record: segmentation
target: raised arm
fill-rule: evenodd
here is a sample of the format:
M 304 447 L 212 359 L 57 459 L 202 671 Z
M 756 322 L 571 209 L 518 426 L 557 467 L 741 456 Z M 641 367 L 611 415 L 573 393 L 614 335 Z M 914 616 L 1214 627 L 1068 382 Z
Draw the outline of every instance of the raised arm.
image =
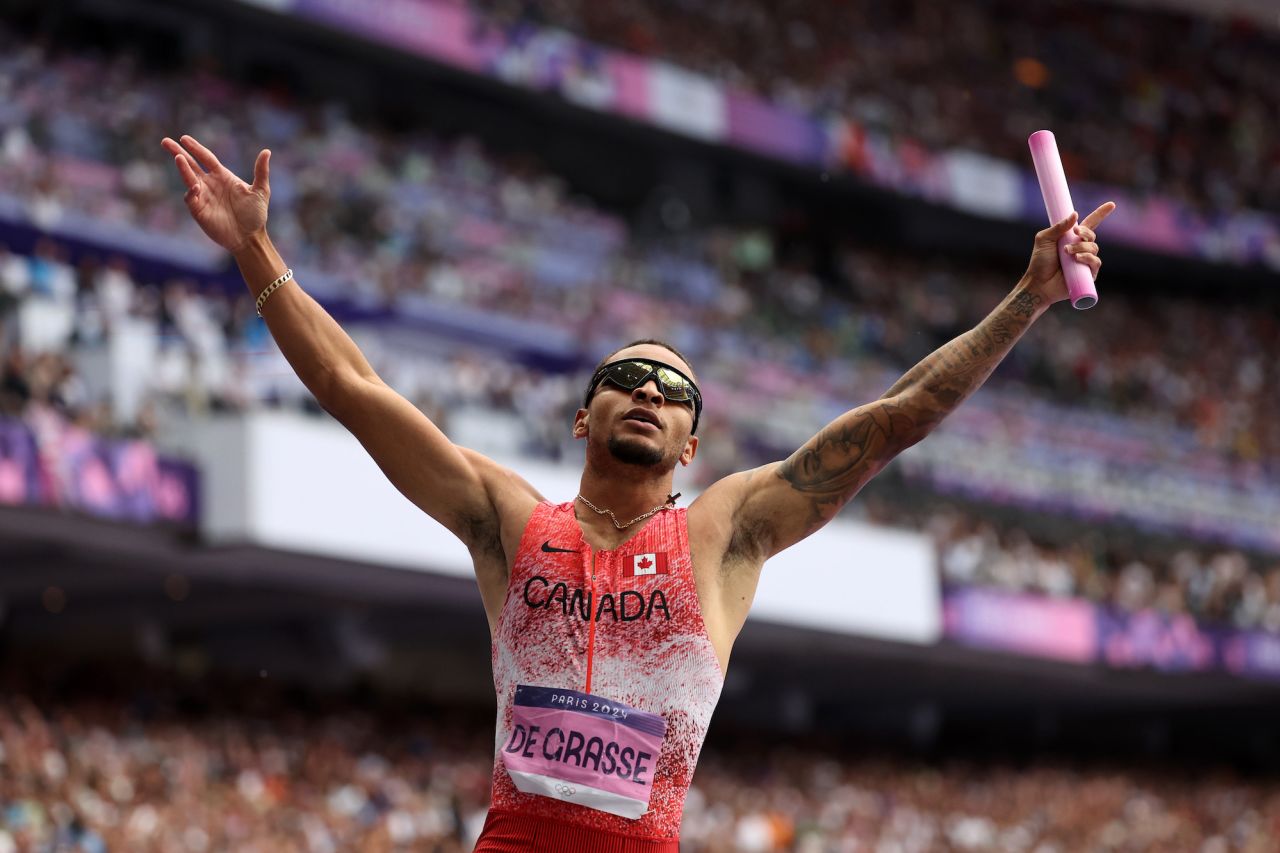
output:
M 1082 239 L 1071 248 L 1077 261 L 1089 265 L 1095 277 L 1101 265 L 1094 230 L 1116 207 L 1108 201 L 1076 227 L 1075 214 L 1037 234 L 1028 270 L 1010 293 L 979 325 L 936 350 L 901 377 L 880 399 L 851 410 L 835 419 L 784 461 L 727 477 L 706 493 L 731 520 L 733 551 L 744 550 L 742 564 L 755 565 L 818 530 L 896 455 L 924 438 L 980 386 L 1037 318 L 1052 304 L 1068 297 L 1057 253 L 1057 240 L 1075 226 Z
M 296 283 L 286 284 L 270 295 L 261 312 L 282 353 L 314 398 L 355 436 L 402 494 L 466 543 L 481 566 L 480 556 L 492 558 L 502 553 L 501 518 L 530 510 L 540 496 L 522 479 L 475 452 L 454 445 L 433 422 L 379 378 L 356 345 L 331 316 Z M 220 163 L 214 154 L 190 136 L 182 136 L 181 145 L 168 137 L 162 143 L 171 154 L 188 190 L 185 199 L 192 216 L 210 238 L 233 254 L 250 292 L 255 296 L 285 272 L 286 265 L 266 233 L 269 197 L 269 151 L 262 150 L 255 163 L 253 184 L 246 184 Z

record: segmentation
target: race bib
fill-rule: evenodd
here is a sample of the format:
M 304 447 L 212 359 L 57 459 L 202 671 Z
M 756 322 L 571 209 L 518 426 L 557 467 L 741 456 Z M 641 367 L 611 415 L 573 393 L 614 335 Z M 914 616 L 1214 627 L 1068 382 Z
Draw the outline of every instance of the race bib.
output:
M 500 754 L 516 787 L 521 791 L 571 802 L 631 819 L 639 818 L 648 811 L 655 768 L 666 732 L 666 721 L 661 717 L 600 696 L 566 689 L 518 685 L 513 698 L 511 732 Z

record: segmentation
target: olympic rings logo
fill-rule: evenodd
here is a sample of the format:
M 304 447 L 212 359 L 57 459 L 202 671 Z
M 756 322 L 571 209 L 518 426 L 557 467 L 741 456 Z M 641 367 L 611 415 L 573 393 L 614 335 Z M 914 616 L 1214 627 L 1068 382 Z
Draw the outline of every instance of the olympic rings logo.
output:
M 573 797 L 576 793 L 576 788 L 570 785 L 561 783 L 557 783 L 554 788 L 557 793 L 564 797 Z

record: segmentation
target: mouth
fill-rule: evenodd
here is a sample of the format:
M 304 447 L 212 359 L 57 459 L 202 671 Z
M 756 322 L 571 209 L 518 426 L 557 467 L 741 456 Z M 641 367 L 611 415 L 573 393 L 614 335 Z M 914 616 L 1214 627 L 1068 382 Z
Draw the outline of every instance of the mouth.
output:
M 629 411 L 624 415 L 623 420 L 637 423 L 648 426 L 656 430 L 661 429 L 661 425 L 656 414 L 647 409 L 641 408 L 636 408 Z

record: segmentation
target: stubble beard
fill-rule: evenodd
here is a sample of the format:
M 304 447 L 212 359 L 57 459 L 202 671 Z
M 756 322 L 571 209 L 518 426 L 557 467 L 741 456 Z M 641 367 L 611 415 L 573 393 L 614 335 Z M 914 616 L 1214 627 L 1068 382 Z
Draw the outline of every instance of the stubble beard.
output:
M 624 464 L 647 468 L 659 467 L 664 461 L 664 456 L 662 450 L 642 442 L 631 440 L 615 435 L 610 437 L 607 443 L 607 448 L 614 459 Z

